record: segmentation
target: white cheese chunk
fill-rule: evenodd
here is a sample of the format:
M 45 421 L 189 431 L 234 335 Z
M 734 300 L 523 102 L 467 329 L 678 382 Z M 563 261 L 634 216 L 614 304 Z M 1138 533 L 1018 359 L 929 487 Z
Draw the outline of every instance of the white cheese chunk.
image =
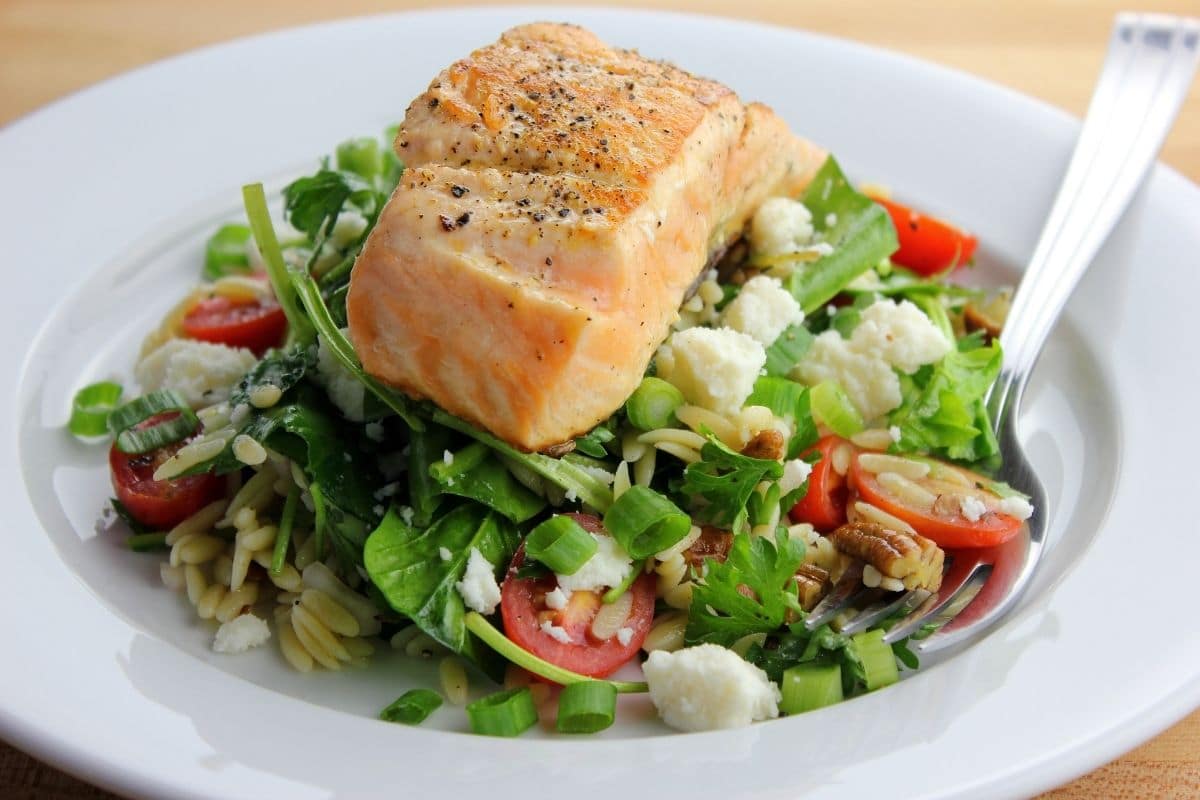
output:
M 559 587 L 557 587 L 545 595 L 544 599 L 546 607 L 553 610 L 560 610 L 566 607 L 569 601 L 569 596 Z
M 812 465 L 802 459 L 797 458 L 787 461 L 784 465 L 783 474 L 779 481 L 779 490 L 782 495 L 786 495 L 798 488 L 807 480 L 811 472 Z
M 495 578 L 495 568 L 477 548 L 473 547 L 470 552 L 465 573 L 462 580 L 456 582 L 456 588 L 467 607 L 485 615 L 492 615 L 501 599 L 501 590 Z
M 813 235 L 812 215 L 801 202 L 785 197 L 774 197 L 763 202 L 754 215 L 750 224 L 749 239 L 753 253 L 764 256 L 775 256 L 796 252 L 810 243 Z
M 233 386 L 253 367 L 257 360 L 250 350 L 243 348 L 232 348 L 219 344 L 186 339 L 170 339 L 140 360 L 135 368 L 135 376 L 143 391 L 174 390 L 194 409 L 228 400 Z
M 253 614 L 246 613 L 220 625 L 215 635 L 212 647 L 215 652 L 229 654 L 241 653 L 265 643 L 271 636 L 267 622 Z
M 960 499 L 959 503 L 962 516 L 970 522 L 978 522 L 987 511 L 987 506 L 979 499 L 972 495 L 963 495 Z
M 616 637 L 619 643 L 622 647 L 627 647 L 632 640 L 634 635 L 634 630 L 629 627 L 620 627 L 616 633 Z
M 998 505 L 998 510 L 1002 513 L 1004 513 L 1023 521 L 1028 519 L 1032 516 L 1034 509 L 1031 503 L 1023 497 L 1017 496 L 1011 496 L 1001 500 Z
M 547 620 L 540 623 L 540 630 L 548 635 L 560 643 L 567 644 L 571 642 L 570 636 L 564 628 L 557 626 Z
M 657 362 L 659 376 L 676 386 L 689 402 L 727 416 L 735 415 L 748 397 L 766 361 L 764 346 L 749 335 L 726 328 L 717 329 L 698 327 L 674 333 L 660 350 Z
M 670 652 L 656 650 L 650 653 L 643 667 L 651 699 L 663 720 L 670 726 L 683 731 L 702 731 L 746 726 L 755 721 L 777 717 L 780 692 L 763 670 L 749 663 L 732 651 L 718 645 L 709 643 Z
M 767 275 L 759 275 L 746 282 L 738 294 L 725 309 L 722 316 L 723 325 L 751 336 L 765 347 L 771 346 L 788 326 L 800 323 L 804 319 L 804 314 L 795 298 L 785 289 L 780 281 Z
M 836 331 L 828 330 L 817 336 L 808 352 L 792 373 L 810 386 L 829 379 L 842 387 L 867 422 L 875 420 L 900 405 L 902 398 L 896 368 L 909 374 L 921 366 L 939 361 L 953 346 L 937 327 L 911 302 L 883 299 L 863 310 L 860 321 L 847 340 Z
M 364 421 L 365 386 L 338 361 L 322 337 L 318 337 L 317 370 L 319 379 L 331 401 L 349 420 L 359 422 Z
M 603 535 L 591 534 L 597 543 L 597 551 L 572 575 L 556 575 L 558 587 L 567 596 L 576 591 L 591 591 L 596 592 L 621 584 L 629 574 L 632 568 L 632 560 L 616 540 L 609 536 Z

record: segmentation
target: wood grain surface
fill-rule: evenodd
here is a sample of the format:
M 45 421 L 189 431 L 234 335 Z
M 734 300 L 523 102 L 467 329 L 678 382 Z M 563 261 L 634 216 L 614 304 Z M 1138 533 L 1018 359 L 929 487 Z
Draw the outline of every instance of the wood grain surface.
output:
M 835 35 L 903 52 L 979 75 L 1082 115 L 1102 60 L 1113 15 L 1121 10 L 1150 10 L 1200 15 L 1197 0 L 1161 0 L 1157 2 L 1094 0 L 992 0 L 911 0 L 902 3 L 871 0 L 663 0 L 641 3 L 630 0 L 611 0 L 604 5 L 672 9 L 762 21 Z M 259 32 L 340 17 L 448 5 L 401 0 L 380 3 L 370 0 L 203 0 L 0 0 L 0 126 L 80 88 L 131 69 L 193 48 Z M 1086 776 L 1044 796 L 1056 800 L 1091 798 L 1200 798 L 1200 710 L 1150 742 Z M 0 798 L 103 798 L 109 795 L 0 743 Z M 1193 181 L 1200 181 L 1200 82 L 1196 83 L 1161 158 Z M 547 18 L 560 19 L 568 15 L 536 0 L 547 8 Z M 447 61 L 461 54 L 448 48 Z

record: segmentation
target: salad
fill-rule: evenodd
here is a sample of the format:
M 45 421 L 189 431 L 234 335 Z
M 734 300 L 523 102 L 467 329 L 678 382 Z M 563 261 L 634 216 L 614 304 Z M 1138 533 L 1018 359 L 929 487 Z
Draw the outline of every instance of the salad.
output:
M 214 650 L 232 655 L 274 640 L 286 664 L 305 672 L 364 663 L 383 645 L 437 661 L 443 691 L 408 690 L 380 712 L 386 720 L 416 725 L 447 701 L 465 707 L 471 729 L 479 734 L 516 735 L 551 713 L 562 733 L 596 732 L 614 723 L 617 694 L 647 692 L 666 724 L 681 730 L 724 728 L 811 710 L 890 685 L 919 664 L 907 641 L 885 642 L 903 607 L 856 634 L 840 631 L 853 609 L 814 626 L 805 622 L 835 586 L 866 586 L 868 601 L 939 589 L 948 549 L 994 546 L 1017 536 L 1032 510 L 1026 497 L 986 477 L 1000 457 L 983 400 L 1000 367 L 1005 294 L 966 288 L 951 278 L 974 256 L 975 239 L 955 227 L 853 186 L 830 156 L 800 197 L 770 197 L 758 207 L 742 239 L 700 276 L 636 389 L 613 415 L 586 433 L 543 452 L 527 452 L 427 401 L 415 400 L 367 374 L 346 332 L 351 269 L 405 167 L 379 139 L 345 141 L 317 170 L 283 189 L 283 219 L 273 220 L 261 185 L 244 187 L 245 221 L 223 225 L 209 238 L 197 279 L 146 342 L 133 371 L 138 390 L 103 381 L 77 393 L 69 429 L 81 437 L 108 437 L 114 511 L 124 520 L 129 549 L 160 558 L 161 578 L 214 627 Z

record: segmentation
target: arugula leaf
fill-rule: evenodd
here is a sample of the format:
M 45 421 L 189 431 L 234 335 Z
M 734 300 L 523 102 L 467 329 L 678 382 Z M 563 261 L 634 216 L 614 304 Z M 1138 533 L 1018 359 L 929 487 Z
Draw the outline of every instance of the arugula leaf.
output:
M 688 644 L 712 642 L 728 646 L 746 634 L 775 631 L 784 626 L 789 610 L 802 617 L 804 613 L 798 602 L 795 572 L 804 561 L 804 545 L 781 531 L 777 533 L 774 544 L 766 537 L 736 534 L 725 563 L 707 559 L 704 579 L 695 583 L 685 638 Z
M 737 453 L 710 434 L 706 443 L 701 450 L 701 461 L 688 465 L 680 490 L 683 494 L 708 501 L 698 512 L 711 524 L 730 528 L 736 532 L 743 530 L 747 522 L 747 501 L 758 483 L 763 480 L 777 480 L 782 476 L 783 466 L 775 460 L 754 458 Z
M 273 385 L 285 393 L 298 384 L 308 371 L 316 365 L 307 347 L 295 346 L 286 350 L 275 350 L 270 352 L 253 367 L 235 386 L 231 393 L 229 403 L 231 408 L 244 404 L 250 404 L 249 393 L 252 388 L 265 385 Z
M 829 157 L 800 199 L 812 214 L 814 227 L 833 248 L 833 252 L 792 273 L 785 284 L 807 314 L 822 306 L 856 277 L 873 267 L 896 250 L 898 245 L 895 229 L 886 211 L 879 205 L 853 188 L 833 157 Z
M 463 576 L 471 550 L 475 547 L 500 572 L 508 565 L 519 543 L 519 535 L 514 525 L 500 515 L 474 503 L 466 503 L 443 516 L 431 527 L 421 530 L 406 524 L 395 510 L 390 510 L 381 523 L 367 538 L 364 555 L 364 563 L 369 577 L 393 609 L 409 617 L 427 634 L 455 652 L 463 655 L 493 674 L 498 663 L 489 648 L 482 646 L 468 631 L 464 621 L 465 607 L 455 585 Z M 443 548 L 451 553 L 450 559 L 442 559 Z
M 983 399 L 999 372 L 1003 356 L 999 344 L 994 343 L 988 346 L 966 351 L 953 351 L 937 364 L 924 367 L 911 376 L 900 375 L 904 403 L 890 415 L 890 423 L 900 429 L 900 437 L 896 447 L 899 452 L 925 452 L 953 460 L 973 462 L 991 458 L 999 452 Z
M 603 422 L 584 435 L 575 439 L 576 450 L 585 455 L 602 459 L 609 455 L 604 445 L 614 440 L 616 434 Z
M 445 493 L 472 499 L 496 511 L 515 523 L 525 522 L 546 508 L 546 502 L 517 481 L 491 450 L 477 441 L 456 453 L 449 465 L 439 458 L 427 470 Z
M 766 350 L 766 363 L 765 368 L 767 376 L 786 376 L 807 352 L 814 338 L 803 324 L 788 326 Z

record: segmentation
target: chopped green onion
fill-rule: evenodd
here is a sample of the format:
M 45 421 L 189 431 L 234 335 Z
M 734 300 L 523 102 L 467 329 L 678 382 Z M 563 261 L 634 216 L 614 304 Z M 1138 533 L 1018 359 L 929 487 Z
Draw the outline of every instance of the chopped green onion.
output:
M 838 664 L 825 665 L 810 663 L 805 663 L 789 668 L 783 672 L 781 688 L 782 694 L 780 709 L 784 714 L 798 714 L 840 702 L 844 699 L 842 683 L 841 668 Z
M 287 318 L 289 343 L 296 342 L 305 345 L 313 344 L 316 333 L 310 320 L 303 312 L 297 301 L 297 292 L 291 280 L 272 224 L 262 184 L 243 185 L 243 202 L 254 238 L 265 262 L 269 279 L 275 296 Z
M 604 515 L 604 526 L 621 545 L 629 555 L 635 559 L 645 558 L 669 548 L 683 539 L 691 529 L 691 518 L 664 496 L 648 487 L 632 486 L 621 495 Z
M 655 377 L 645 377 L 626 402 L 626 411 L 630 423 L 642 430 L 648 431 L 671 426 L 674 421 L 674 412 L 685 403 L 685 398 L 678 388 L 663 379 Z
M 812 412 L 816 419 L 824 424 L 836 434 L 843 437 L 849 437 L 863 430 L 865 424 L 861 415 L 841 386 L 832 381 L 823 381 L 810 389 L 810 399 Z
M 512 663 L 532 673 L 555 683 L 565 686 L 595 679 L 576 673 L 544 660 L 515 644 L 478 612 L 468 611 L 464 618 L 465 626 L 482 641 L 503 657 Z M 644 693 L 648 691 L 648 685 L 644 682 L 609 681 L 615 688 L 618 693 Z
M 171 390 L 159 390 L 137 398 L 112 411 L 108 416 L 108 428 L 116 437 L 116 446 L 119 451 L 129 454 L 139 454 L 148 452 L 183 439 L 195 432 L 198 422 L 194 413 L 178 393 Z M 137 428 L 140 424 L 156 416 L 168 412 L 177 412 L 177 416 L 145 428 Z
M 569 515 L 557 515 L 541 523 L 531 531 L 525 541 L 526 555 L 542 563 L 558 574 L 571 575 L 577 572 L 598 550 L 597 540 Z
M 595 733 L 610 727 L 613 723 L 615 716 L 617 693 L 612 684 L 606 681 L 595 680 L 576 683 L 565 687 L 560 694 L 556 726 L 558 731 L 564 733 Z
M 862 665 L 866 689 L 870 691 L 896 683 L 899 678 L 895 655 L 890 645 L 883 641 L 884 631 L 876 629 L 854 635 L 850 643 Z
M 468 705 L 466 710 L 472 731 L 477 734 L 495 736 L 510 737 L 518 735 L 537 723 L 539 717 L 529 688 L 519 688 L 494 693 Z
M 309 491 L 314 505 L 314 530 L 313 534 L 315 538 L 314 547 L 315 556 L 319 560 L 324 557 L 324 552 L 327 512 L 323 493 L 318 484 L 314 482 L 309 485 Z
M 602 595 L 602 602 L 605 604 L 611 604 L 615 602 L 626 593 L 635 581 L 643 574 L 644 560 L 642 561 L 635 561 L 631 569 L 624 579 L 616 586 L 612 587 Z
M 150 533 L 136 533 L 131 535 L 126 539 L 126 543 L 130 550 L 137 552 L 146 552 L 167 549 L 166 538 L 166 533 L 160 532 L 154 532 Z
M 407 691 L 380 712 L 379 717 L 385 721 L 411 725 L 415 725 L 424 721 L 430 714 L 441 706 L 443 702 L 442 697 L 437 693 L 428 689 L 415 689 Z
M 372 137 L 363 137 L 350 139 L 339 144 L 336 149 L 336 164 L 338 169 L 352 172 L 370 181 L 383 171 L 383 159 L 378 140 Z
M 81 437 L 98 437 L 109 433 L 108 417 L 119 401 L 123 390 L 121 385 L 110 381 L 103 381 L 83 387 L 75 395 L 72 402 L 72 413 L 67 427 L 73 435 Z
M 767 359 L 765 367 L 767 376 L 786 376 L 800 361 L 811 347 L 814 337 L 801 323 L 786 328 L 766 350 Z
M 251 230 L 248 226 L 239 224 L 227 224 L 222 226 L 207 240 L 203 276 L 209 280 L 215 280 L 233 273 L 246 273 L 250 272 L 247 244 L 251 236 Z
M 926 315 L 941 332 L 948 342 L 954 344 L 957 339 L 946 309 L 942 302 L 940 297 L 936 295 L 918 294 L 910 298 Z
M 289 490 L 283 506 L 273 551 L 271 565 L 269 569 L 270 575 L 277 577 L 282 573 L 286 560 L 287 551 L 292 533 L 299 497 L 299 488 L 293 485 Z

